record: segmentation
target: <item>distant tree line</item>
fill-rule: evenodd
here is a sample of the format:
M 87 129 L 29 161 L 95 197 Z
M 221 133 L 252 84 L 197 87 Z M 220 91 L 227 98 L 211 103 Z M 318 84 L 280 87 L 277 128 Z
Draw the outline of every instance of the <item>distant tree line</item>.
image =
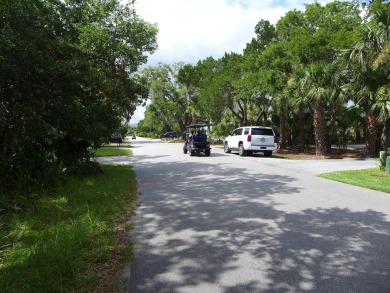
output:
M 118 0 L 1 0 L 0 6 L 0 191 L 4 191 L 13 186 L 25 187 L 56 177 L 66 168 L 86 162 L 89 158 L 88 147 L 92 146 L 96 147 L 108 141 L 112 132 L 119 128 L 122 120 L 130 118 L 138 104 L 146 99 L 148 92 L 142 77 L 136 74 L 139 66 L 147 62 L 146 53 L 153 53 L 157 47 L 157 28 L 138 17 L 133 7 L 134 1 L 126 4 Z
M 317 155 L 325 155 L 330 149 L 331 144 L 344 145 L 348 142 L 366 143 L 366 155 L 375 157 L 379 150 L 390 146 L 390 6 L 389 1 L 375 0 L 371 1 L 334 1 L 323 6 L 317 2 L 305 5 L 304 11 L 293 10 L 288 12 L 274 25 L 266 20 L 260 20 L 255 28 L 256 37 L 248 42 L 242 54 L 227 53 L 219 59 L 209 57 L 194 64 L 176 63 L 172 65 L 162 64 L 154 68 L 148 68 L 141 72 L 148 84 L 151 104 L 147 106 L 144 120 L 140 121 L 137 131 L 146 134 L 162 133 L 166 131 L 183 131 L 186 124 L 197 122 L 212 124 L 215 136 L 224 136 L 235 127 L 246 125 L 271 125 L 279 132 L 281 148 L 295 147 L 303 152 L 309 143 L 315 145 Z

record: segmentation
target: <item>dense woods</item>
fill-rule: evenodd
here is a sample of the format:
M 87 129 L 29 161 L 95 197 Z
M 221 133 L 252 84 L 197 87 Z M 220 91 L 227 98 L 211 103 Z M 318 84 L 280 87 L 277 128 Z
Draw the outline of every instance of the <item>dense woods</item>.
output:
M 212 125 L 213 136 L 222 137 L 235 127 L 246 125 L 271 125 L 279 132 L 281 148 L 293 147 L 303 151 L 307 145 L 315 145 L 317 155 L 325 155 L 332 144 L 341 145 L 348 143 L 366 143 L 366 155 L 376 156 L 379 150 L 388 148 L 390 137 L 389 95 L 390 75 L 390 3 L 381 1 L 334 1 L 323 6 L 319 3 L 307 4 L 303 11 L 294 10 L 287 12 L 275 25 L 266 20 L 260 20 L 254 29 L 256 37 L 249 41 L 241 54 L 230 52 L 218 59 L 209 57 L 194 64 L 177 63 L 172 65 L 162 64 L 154 68 L 145 69 L 141 74 L 148 83 L 150 104 L 146 109 L 145 118 L 138 124 L 138 132 L 150 136 L 167 131 L 183 131 L 186 124 L 195 123 L 207 123 Z

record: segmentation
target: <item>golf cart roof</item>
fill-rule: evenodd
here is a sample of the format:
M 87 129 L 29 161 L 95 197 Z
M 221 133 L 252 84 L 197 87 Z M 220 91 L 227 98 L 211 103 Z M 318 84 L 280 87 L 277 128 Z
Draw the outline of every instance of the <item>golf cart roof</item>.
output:
M 186 126 L 187 129 L 192 128 L 202 128 L 207 126 L 207 124 L 194 124 Z

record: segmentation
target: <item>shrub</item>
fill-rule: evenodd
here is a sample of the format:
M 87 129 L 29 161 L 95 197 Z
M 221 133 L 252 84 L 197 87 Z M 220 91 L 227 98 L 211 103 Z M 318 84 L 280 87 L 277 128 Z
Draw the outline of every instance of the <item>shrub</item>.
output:
M 380 163 L 379 167 L 381 171 L 385 171 L 387 158 L 390 154 L 385 153 L 384 155 L 379 157 L 379 163 Z

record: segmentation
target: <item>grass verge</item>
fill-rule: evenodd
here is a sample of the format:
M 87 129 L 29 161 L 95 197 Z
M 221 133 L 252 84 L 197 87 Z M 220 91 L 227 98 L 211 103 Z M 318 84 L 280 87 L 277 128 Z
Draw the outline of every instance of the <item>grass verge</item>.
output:
M 340 182 L 362 187 L 383 192 L 390 193 L 390 175 L 382 171 L 378 168 L 371 169 L 357 170 L 347 171 L 343 171 L 331 172 L 318 175 L 320 177 Z
M 93 151 L 96 157 L 113 156 L 125 156 L 132 155 L 132 150 L 128 149 L 130 148 L 111 147 L 101 147 Z
M 129 165 L 108 165 L 102 167 L 103 172 L 82 178 L 69 178 L 63 185 L 44 192 L 26 197 L 4 196 L 0 197 L 0 292 L 120 292 L 122 288 L 121 280 L 112 280 L 112 275 L 121 276 L 120 272 L 124 263 L 132 258 L 132 248 L 128 238 L 124 236 L 129 228 L 126 219 L 136 208 L 136 193 L 137 189 L 135 173 Z

